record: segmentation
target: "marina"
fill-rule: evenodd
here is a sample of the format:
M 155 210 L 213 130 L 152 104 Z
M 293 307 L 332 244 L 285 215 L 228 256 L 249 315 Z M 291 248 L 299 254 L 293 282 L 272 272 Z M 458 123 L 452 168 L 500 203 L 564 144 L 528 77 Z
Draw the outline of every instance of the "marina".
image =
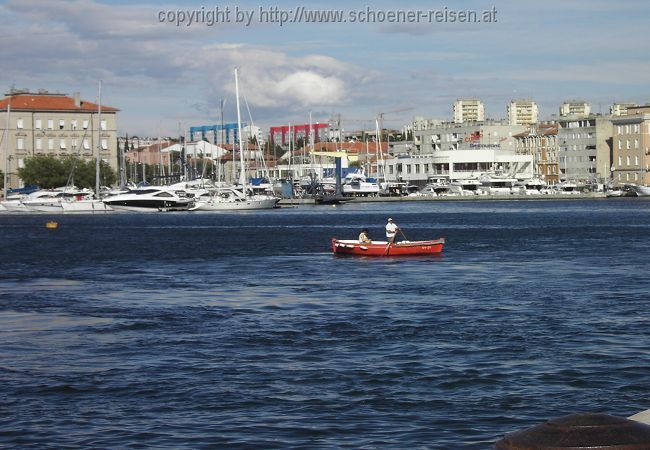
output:
M 146 449 L 555 450 L 565 449 L 650 450 L 650 201 L 650 72 L 644 59 L 650 2 L 474 2 L 367 5 L 353 2 L 210 5 L 191 0 L 169 3 L 86 0 L 52 2 L 4 0 L 0 120 L 0 450 Z

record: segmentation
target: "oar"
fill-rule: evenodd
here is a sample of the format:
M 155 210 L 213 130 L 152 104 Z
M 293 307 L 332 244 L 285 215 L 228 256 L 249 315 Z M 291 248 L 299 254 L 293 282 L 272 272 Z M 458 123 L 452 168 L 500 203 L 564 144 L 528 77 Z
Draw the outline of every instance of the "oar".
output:
M 391 241 L 388 241 L 388 243 L 386 247 L 386 249 L 383 255 L 384 256 L 386 256 L 388 253 L 391 245 Z
M 399 232 L 401 233 L 405 240 L 410 241 L 410 239 L 408 239 L 408 238 L 404 233 L 401 228 L 398 228 Z

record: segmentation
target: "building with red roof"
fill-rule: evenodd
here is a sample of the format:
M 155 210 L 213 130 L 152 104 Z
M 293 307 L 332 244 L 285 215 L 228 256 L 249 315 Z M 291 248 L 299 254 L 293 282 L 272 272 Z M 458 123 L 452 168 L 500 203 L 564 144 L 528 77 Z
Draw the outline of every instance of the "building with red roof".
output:
M 36 92 L 12 89 L 0 102 L 0 121 L 3 130 L 8 129 L 8 139 L 6 148 L 4 141 L 2 147 L 3 160 L 1 166 L 3 170 L 7 158 L 8 187 L 17 187 L 22 184 L 18 177 L 17 170 L 23 166 L 26 159 L 36 155 L 48 155 L 58 157 L 75 155 L 88 160 L 96 159 L 97 155 L 116 169 L 117 165 L 117 136 L 116 115 L 119 110 L 111 106 L 101 105 L 101 124 L 99 116 L 100 105 L 81 99 L 79 93 L 75 93 L 71 96 L 60 93 L 53 93 L 43 90 Z M 9 121 L 7 128 L 7 117 Z

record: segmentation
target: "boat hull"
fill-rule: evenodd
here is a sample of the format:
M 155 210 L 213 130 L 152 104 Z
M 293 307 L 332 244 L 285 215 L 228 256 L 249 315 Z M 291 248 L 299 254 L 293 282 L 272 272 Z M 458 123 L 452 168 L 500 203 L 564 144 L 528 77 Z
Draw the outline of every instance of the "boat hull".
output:
M 645 197 L 650 196 L 650 186 L 638 185 L 629 185 L 630 188 L 635 192 L 637 196 L 641 197 Z
M 66 202 L 62 202 L 63 213 L 85 213 L 112 212 L 113 210 L 106 204 L 100 200 L 78 200 L 80 201 Z
M 437 255 L 442 253 L 445 241 L 444 238 L 426 241 L 405 241 L 389 245 L 384 241 L 373 242 L 369 244 L 361 243 L 355 240 L 339 240 L 333 237 L 331 243 L 333 253 L 337 255 L 369 256 L 376 257 L 414 256 L 431 255 Z
M 119 211 L 142 212 L 159 212 L 182 211 L 188 210 L 192 204 L 188 202 L 166 201 L 138 201 L 140 202 L 132 201 L 113 201 L 105 200 L 104 203 L 113 210 Z
M 258 199 L 260 200 L 251 199 L 232 201 L 215 201 L 197 202 L 195 206 L 191 209 L 194 211 L 231 211 L 252 210 L 273 209 L 279 200 L 275 198 L 270 198 L 268 199 Z

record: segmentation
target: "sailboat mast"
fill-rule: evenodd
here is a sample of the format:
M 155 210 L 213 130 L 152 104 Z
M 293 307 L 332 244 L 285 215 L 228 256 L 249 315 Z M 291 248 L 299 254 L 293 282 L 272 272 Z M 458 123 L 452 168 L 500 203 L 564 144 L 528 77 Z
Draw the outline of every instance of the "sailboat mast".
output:
M 8 173 L 9 149 L 8 145 L 9 137 L 10 108 L 10 102 L 7 107 L 6 122 L 5 132 L 4 139 L 5 140 L 4 145 L 5 166 L 4 175 L 4 185 L 3 183 L 4 191 L 4 195 L 3 200 L 7 201 L 8 179 Z
M 100 190 L 100 158 L 102 141 L 101 140 L 101 90 L 102 82 L 100 79 L 99 83 L 98 96 L 98 137 L 97 150 L 95 182 L 95 195 L 99 200 Z
M 236 102 L 237 111 L 238 129 L 238 136 L 240 151 L 240 183 L 245 193 L 246 176 L 245 172 L 244 151 L 242 140 L 241 114 L 240 107 L 239 91 L 238 76 L 238 68 L 235 68 L 235 80 Z

